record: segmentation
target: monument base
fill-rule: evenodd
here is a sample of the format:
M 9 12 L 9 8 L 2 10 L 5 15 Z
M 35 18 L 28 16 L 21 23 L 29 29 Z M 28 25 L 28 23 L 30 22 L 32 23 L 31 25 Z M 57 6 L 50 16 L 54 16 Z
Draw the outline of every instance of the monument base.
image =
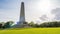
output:
M 19 25 L 19 23 L 14 26 L 16 28 L 26 28 L 30 26 L 25 22 L 26 23 L 20 23 Z

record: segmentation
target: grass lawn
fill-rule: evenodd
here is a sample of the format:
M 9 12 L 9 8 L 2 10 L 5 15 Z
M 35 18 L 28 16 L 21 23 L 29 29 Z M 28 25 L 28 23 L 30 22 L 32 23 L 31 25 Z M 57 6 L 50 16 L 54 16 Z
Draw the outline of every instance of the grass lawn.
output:
M 25 28 L 21 29 L 10 29 L 0 30 L 0 34 L 60 34 L 60 28 Z

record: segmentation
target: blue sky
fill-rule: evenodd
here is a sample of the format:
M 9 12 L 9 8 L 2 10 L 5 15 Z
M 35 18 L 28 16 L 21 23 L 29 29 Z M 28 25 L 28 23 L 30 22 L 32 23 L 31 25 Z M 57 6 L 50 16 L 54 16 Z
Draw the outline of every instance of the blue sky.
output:
M 2 21 L 8 21 L 11 20 L 15 22 L 19 21 L 19 15 L 20 15 L 20 6 L 22 1 L 25 3 L 25 17 L 26 17 L 26 20 L 27 22 L 34 21 L 34 22 L 51 21 L 51 20 L 56 20 L 56 19 L 58 20 L 57 18 L 59 18 L 59 17 L 56 17 L 57 15 L 60 16 L 60 15 L 55 13 L 56 11 L 52 11 L 57 9 L 60 8 L 60 0 L 0 0 L 0 22 L 2 22 Z M 59 11 L 60 11 L 60 10 L 59 10 L 57 13 L 60 13 Z M 60 20 L 60 19 L 59 20 Z
M 1 18 L 0 16 L 0 21 L 10 21 L 8 20 L 16 21 L 18 18 L 18 16 L 17 16 L 19 12 L 19 6 L 20 8 L 19 0 L 0 0 L 0 14 Z M 19 4 L 19 5 L 18 6 L 18 4 Z M 17 14 L 16 15 L 16 13 L 17 13 Z

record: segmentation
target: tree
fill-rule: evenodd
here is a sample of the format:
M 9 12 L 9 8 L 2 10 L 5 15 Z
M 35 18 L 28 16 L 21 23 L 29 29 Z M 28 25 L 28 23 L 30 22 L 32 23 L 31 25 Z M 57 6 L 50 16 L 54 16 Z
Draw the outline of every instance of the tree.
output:
M 0 22 L 0 28 L 2 28 L 2 24 Z
M 40 25 L 36 23 L 35 26 L 35 27 L 39 28 L 40 26 Z
M 8 23 L 7 21 L 3 27 L 4 28 L 10 28 L 11 26 L 14 22 L 12 21 L 8 21 Z
M 35 25 L 33 21 L 29 23 L 29 26 L 34 27 Z

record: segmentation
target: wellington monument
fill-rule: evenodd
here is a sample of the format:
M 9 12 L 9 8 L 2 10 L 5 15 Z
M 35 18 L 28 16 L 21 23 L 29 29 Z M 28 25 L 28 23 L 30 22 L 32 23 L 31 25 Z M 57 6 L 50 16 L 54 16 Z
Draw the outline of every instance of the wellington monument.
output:
M 20 16 L 19 23 L 24 24 L 25 22 L 25 13 L 24 2 L 22 2 L 21 5 Z
M 24 2 L 21 2 L 21 4 L 20 15 L 19 21 L 16 25 L 15 27 L 26 27 L 27 26 L 27 22 L 25 20 L 25 13 Z

